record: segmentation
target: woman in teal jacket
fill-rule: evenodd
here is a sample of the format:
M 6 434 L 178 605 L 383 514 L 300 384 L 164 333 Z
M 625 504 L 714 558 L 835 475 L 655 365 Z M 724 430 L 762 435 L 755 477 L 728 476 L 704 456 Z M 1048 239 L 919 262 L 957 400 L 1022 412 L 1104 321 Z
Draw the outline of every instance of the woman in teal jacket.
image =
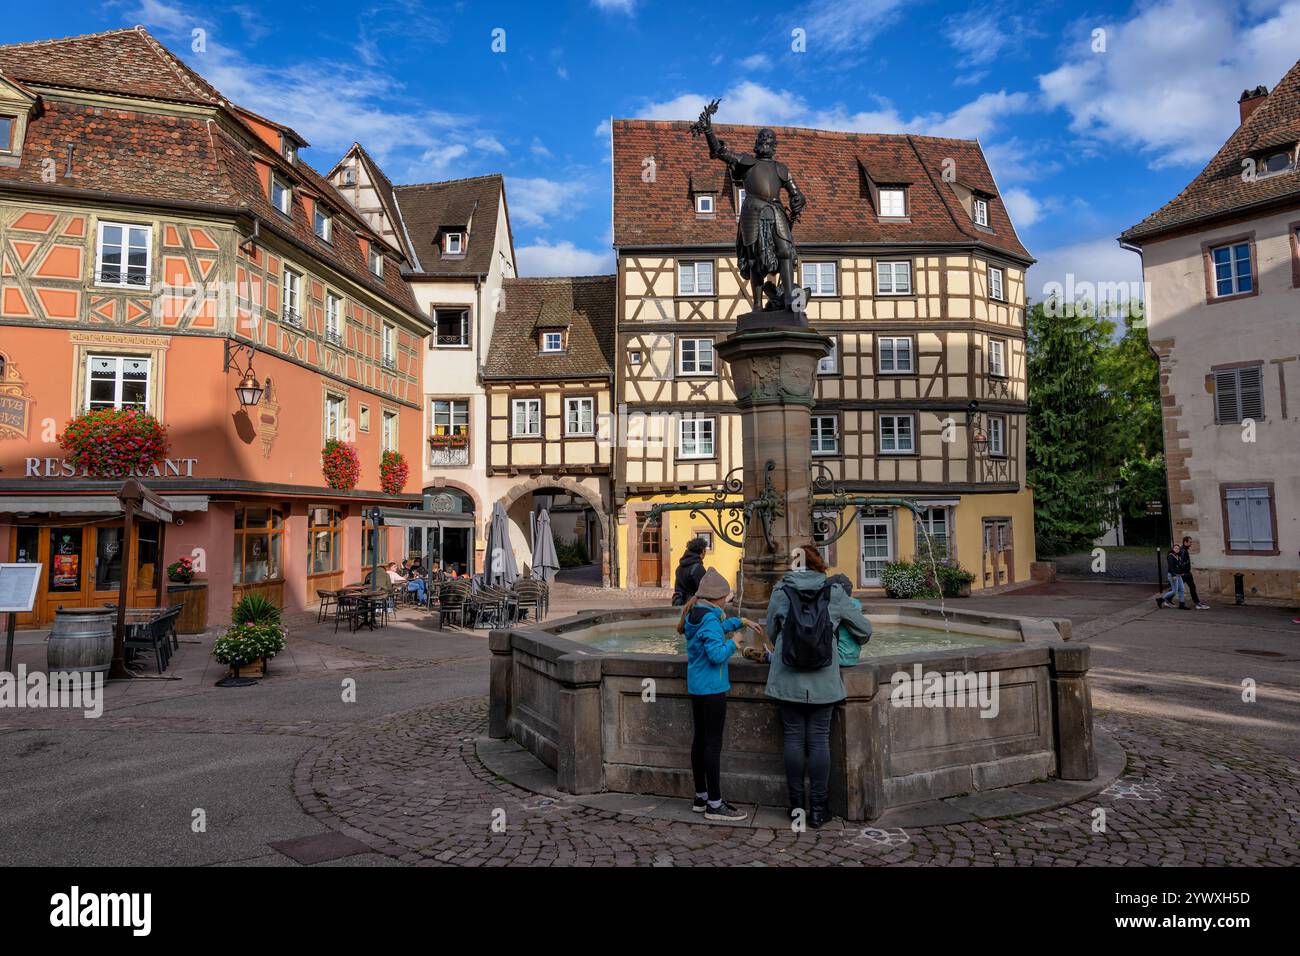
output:
M 686 636 L 687 662 L 687 689 L 691 700 L 694 728 L 691 756 L 695 787 L 694 811 L 704 813 L 707 820 L 744 820 L 747 814 L 723 800 L 720 793 L 720 758 L 726 711 L 726 696 L 729 689 L 728 660 L 742 642 L 735 632 L 752 623 L 738 617 L 725 617 L 721 606 L 730 598 L 731 588 L 725 578 L 715 570 L 709 569 L 700 581 L 696 594 L 684 607 L 677 630 Z
M 786 666 L 782 660 L 781 632 L 790 604 L 783 588 L 786 584 L 799 591 L 818 591 L 827 581 L 827 568 L 816 547 L 802 546 L 805 570 L 791 570 L 773 590 L 769 603 L 766 624 L 768 638 L 775 645 L 770 657 L 766 694 L 781 702 L 785 762 L 791 814 L 805 808 L 804 776 L 807 769 L 811 791 L 810 824 L 815 830 L 829 821 L 828 792 L 830 765 L 829 731 L 834 704 L 844 699 L 845 691 L 837 656 L 827 667 L 800 671 Z M 829 616 L 833 635 L 846 633 L 863 645 L 871 638 L 871 623 L 861 611 L 861 605 L 838 585 L 830 588 Z

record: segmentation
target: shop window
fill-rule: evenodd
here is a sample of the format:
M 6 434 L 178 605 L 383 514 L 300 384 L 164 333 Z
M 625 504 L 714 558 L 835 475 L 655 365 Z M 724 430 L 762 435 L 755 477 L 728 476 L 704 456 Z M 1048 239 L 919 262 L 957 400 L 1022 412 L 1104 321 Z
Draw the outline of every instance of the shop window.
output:
M 342 525 L 342 515 L 337 509 L 318 507 L 310 510 L 308 520 L 310 567 L 310 574 L 324 574 L 341 570 L 341 554 L 340 545 Z
M 246 585 L 282 580 L 282 563 L 283 514 L 280 510 L 268 507 L 245 507 L 235 509 L 235 522 L 233 556 L 234 585 Z

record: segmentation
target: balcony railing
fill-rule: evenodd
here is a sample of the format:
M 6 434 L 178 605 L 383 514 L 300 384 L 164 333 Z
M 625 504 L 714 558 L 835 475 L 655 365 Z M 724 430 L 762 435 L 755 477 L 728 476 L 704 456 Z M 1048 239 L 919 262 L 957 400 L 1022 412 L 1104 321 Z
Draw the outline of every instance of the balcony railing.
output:
M 437 435 L 429 437 L 430 451 L 430 466 L 461 466 L 469 464 L 469 436 L 466 432 L 452 435 Z
M 343 339 L 341 333 L 337 331 L 327 329 L 325 333 L 325 339 L 327 343 L 342 347 L 343 343 Z
M 287 306 L 283 307 L 283 318 L 286 324 L 296 327 L 301 327 L 302 323 L 301 317 L 297 310 Z
M 148 286 L 148 274 L 142 269 L 125 269 L 106 267 L 101 267 L 96 276 L 96 281 L 103 284 L 120 285 L 143 288 Z
M 436 343 L 438 346 L 467 347 L 469 344 L 467 337 L 459 333 L 451 334 L 440 334 L 436 335 Z

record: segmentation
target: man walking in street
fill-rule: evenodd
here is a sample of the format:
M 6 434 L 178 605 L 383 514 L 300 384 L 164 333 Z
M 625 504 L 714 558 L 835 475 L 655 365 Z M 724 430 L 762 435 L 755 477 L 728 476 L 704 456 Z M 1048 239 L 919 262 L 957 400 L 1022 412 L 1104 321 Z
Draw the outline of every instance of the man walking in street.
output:
M 1180 554 L 1181 576 L 1186 585 L 1193 604 L 1196 609 L 1202 610 L 1209 609 L 1209 606 L 1200 601 L 1191 567 L 1191 537 L 1185 536 L 1182 540 Z

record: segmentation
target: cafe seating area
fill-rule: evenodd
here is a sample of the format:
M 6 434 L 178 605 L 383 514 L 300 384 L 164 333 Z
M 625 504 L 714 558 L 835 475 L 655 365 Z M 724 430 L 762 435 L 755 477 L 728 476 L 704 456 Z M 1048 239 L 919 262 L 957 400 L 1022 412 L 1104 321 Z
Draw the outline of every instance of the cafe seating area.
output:
M 542 621 L 549 609 L 549 586 L 543 581 L 524 577 L 507 586 L 485 583 L 480 576 L 444 579 L 424 577 L 423 600 L 420 589 L 407 583 L 392 583 L 382 580 L 377 587 L 366 581 L 333 590 L 318 590 L 317 623 L 324 623 L 333 618 L 335 633 L 344 625 L 350 631 L 384 629 L 392 617 L 404 611 L 416 611 L 433 614 L 436 628 L 485 629 L 512 626 L 524 620 Z

